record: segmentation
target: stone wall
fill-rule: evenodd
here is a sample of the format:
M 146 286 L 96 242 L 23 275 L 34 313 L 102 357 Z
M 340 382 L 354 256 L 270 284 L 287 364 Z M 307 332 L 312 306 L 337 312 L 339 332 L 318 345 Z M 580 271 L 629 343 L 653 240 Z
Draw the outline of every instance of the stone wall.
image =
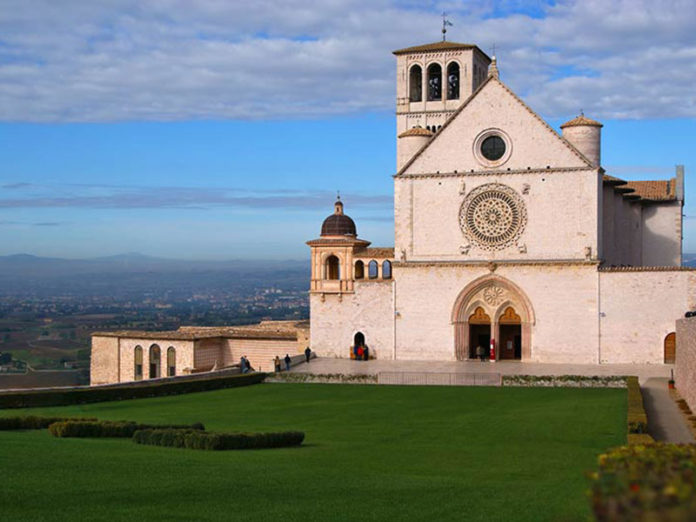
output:
M 675 372 L 675 384 L 680 394 L 687 402 L 692 411 L 696 411 L 696 317 L 679 319 L 676 324 L 676 349 Z
M 681 266 L 682 247 L 681 236 L 681 220 L 682 206 L 681 202 L 675 201 L 673 202 L 643 206 L 642 264 L 646 266 Z
M 250 363 L 253 368 L 258 371 L 271 372 L 274 370 L 274 360 L 277 355 L 282 360 L 288 353 L 291 357 L 303 352 L 306 345 L 300 346 L 297 340 L 267 339 L 243 339 L 229 338 L 224 340 L 223 347 L 223 361 L 226 366 L 239 363 L 242 355 L 246 355 Z
M 119 357 L 118 338 L 110 337 L 92 336 L 92 344 L 90 366 L 90 384 L 95 385 L 119 382 Z
M 519 288 L 531 305 L 531 313 L 534 319 L 531 325 L 531 352 L 525 360 L 539 362 L 597 363 L 597 274 L 595 265 L 536 265 L 498 266 L 494 274 L 485 266 L 436 265 L 414 266 L 395 265 L 396 323 L 396 358 L 422 360 L 455 360 L 455 327 L 451 319 L 457 299 L 465 287 L 478 278 L 489 276 L 501 277 Z M 492 306 L 484 302 L 479 303 L 492 319 L 508 305 L 507 299 Z M 510 301 L 518 314 L 522 313 L 512 296 Z
M 670 333 L 675 331 L 676 320 L 683 316 L 684 312 L 696 307 L 695 295 L 688 293 L 696 284 L 695 272 L 676 269 L 668 270 L 617 269 L 616 271 L 601 271 L 599 275 L 601 326 L 601 363 L 643 363 L 664 364 L 664 339 Z
M 356 332 L 362 332 L 365 337 L 365 341 L 370 350 L 370 356 L 381 359 L 391 359 L 393 348 L 394 309 L 393 304 L 393 280 L 364 280 L 355 282 L 355 293 L 342 295 L 326 294 L 323 299 L 319 294 L 310 294 L 311 348 L 319 357 L 350 357 L 350 351 Z

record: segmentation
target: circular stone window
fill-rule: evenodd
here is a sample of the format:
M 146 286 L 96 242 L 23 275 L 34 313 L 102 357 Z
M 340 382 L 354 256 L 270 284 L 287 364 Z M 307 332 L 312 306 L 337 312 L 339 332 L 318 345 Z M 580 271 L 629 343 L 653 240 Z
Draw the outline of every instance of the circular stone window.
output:
M 502 165 L 509 159 L 512 149 L 511 142 L 508 136 L 499 129 L 488 129 L 479 134 L 474 142 L 474 154 L 477 160 L 483 165 L 487 167 L 497 167 Z
M 515 190 L 505 185 L 497 183 L 490 183 L 478 187 L 468 194 L 461 206 L 459 216 L 460 226 L 466 237 L 473 243 L 484 249 L 491 250 L 502 249 L 516 242 L 524 230 L 527 218 L 525 204 Z
M 504 140 L 499 135 L 493 135 L 484 139 L 481 145 L 481 154 L 490 161 L 496 161 L 503 157 L 506 149 Z

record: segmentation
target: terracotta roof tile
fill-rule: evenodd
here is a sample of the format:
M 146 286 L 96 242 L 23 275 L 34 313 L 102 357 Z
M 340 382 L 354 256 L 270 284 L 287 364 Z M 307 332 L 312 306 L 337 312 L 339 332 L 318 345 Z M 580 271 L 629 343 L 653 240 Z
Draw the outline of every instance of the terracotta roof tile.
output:
M 561 129 L 568 127 L 577 126 L 594 126 L 603 127 L 603 124 L 595 120 L 585 117 L 583 113 L 581 115 L 565 123 L 560 126 Z
M 420 136 L 429 137 L 435 134 L 428 129 L 417 126 L 409 129 L 398 135 L 398 138 L 401 138 L 411 136 Z
M 644 200 L 655 201 L 671 201 L 676 199 L 676 178 L 668 180 L 627 181 L 626 186 L 633 189 L 635 194 L 639 196 Z
M 477 50 L 487 58 L 489 57 L 475 45 L 446 41 L 441 41 L 432 43 L 405 48 L 393 51 L 394 55 L 422 52 L 434 52 L 452 50 L 464 50 L 473 49 Z
M 355 252 L 356 257 L 388 258 L 394 258 L 394 247 L 372 247 L 370 248 L 361 249 Z

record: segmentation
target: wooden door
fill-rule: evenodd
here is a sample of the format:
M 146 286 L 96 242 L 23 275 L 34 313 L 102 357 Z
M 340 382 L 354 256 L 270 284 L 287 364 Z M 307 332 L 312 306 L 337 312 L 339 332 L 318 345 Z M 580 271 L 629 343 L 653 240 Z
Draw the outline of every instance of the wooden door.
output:
M 665 337 L 664 344 L 664 363 L 668 364 L 672 364 L 675 362 L 676 348 L 676 335 L 673 331 Z

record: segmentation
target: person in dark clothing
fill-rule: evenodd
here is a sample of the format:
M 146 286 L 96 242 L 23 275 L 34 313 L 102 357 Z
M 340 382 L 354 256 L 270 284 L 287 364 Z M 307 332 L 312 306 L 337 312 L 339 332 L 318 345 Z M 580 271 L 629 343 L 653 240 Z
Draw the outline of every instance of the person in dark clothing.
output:
M 364 350 L 364 354 L 363 356 L 365 361 L 368 361 L 369 359 L 369 347 L 366 345 L 365 344 Z
M 240 360 L 240 367 L 241 373 L 247 373 L 248 369 L 248 364 L 245 356 L 243 355 Z
M 290 371 L 291 359 L 289 355 L 290 354 L 286 354 L 284 360 L 286 368 L 286 371 Z
M 310 361 L 311 353 L 311 349 L 307 346 L 304 352 L 306 358 L 306 362 L 309 363 Z

